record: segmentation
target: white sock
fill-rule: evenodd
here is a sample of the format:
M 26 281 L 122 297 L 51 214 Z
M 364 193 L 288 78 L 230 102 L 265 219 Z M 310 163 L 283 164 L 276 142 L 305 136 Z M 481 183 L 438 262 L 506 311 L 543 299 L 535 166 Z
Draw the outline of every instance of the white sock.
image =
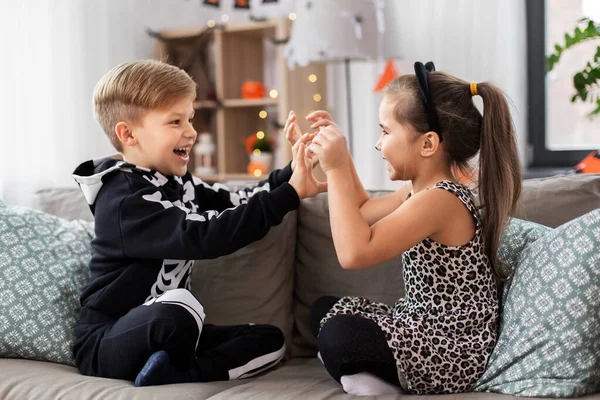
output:
M 341 377 L 341 383 L 345 392 L 353 395 L 368 396 L 372 396 L 403 393 L 402 389 L 398 386 L 393 385 L 372 374 L 365 372 L 361 372 L 353 375 L 346 375 Z

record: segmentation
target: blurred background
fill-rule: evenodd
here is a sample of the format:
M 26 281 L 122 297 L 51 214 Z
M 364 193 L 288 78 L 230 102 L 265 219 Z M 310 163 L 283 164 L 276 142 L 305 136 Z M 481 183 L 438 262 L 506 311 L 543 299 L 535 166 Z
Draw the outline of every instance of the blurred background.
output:
M 197 130 L 205 134 L 189 169 L 206 180 L 228 182 L 253 181 L 289 160 L 290 153 L 280 131 L 290 108 L 302 115 L 314 109 L 328 109 L 347 135 L 360 177 L 367 189 L 393 189 L 399 183 L 389 182 L 383 161 L 374 148 L 379 133 L 377 109 L 382 95 L 378 88 L 395 74 L 412 73 L 414 61 L 434 61 L 438 68 L 473 82 L 490 81 L 501 87 L 510 99 L 517 130 L 521 159 L 529 174 L 548 174 L 571 169 L 592 150 L 600 148 L 600 119 L 589 115 L 600 108 L 598 35 L 593 35 L 600 20 L 599 0 L 127 0 L 24 0 L 0 3 L 1 76 L 0 199 L 11 204 L 31 205 L 34 192 L 44 188 L 75 186 L 70 174 L 81 161 L 115 153 L 92 115 L 92 91 L 100 77 L 119 62 L 157 57 L 185 68 L 199 84 Z M 548 61 L 555 52 L 556 61 L 548 73 Z M 585 101 L 571 98 L 583 90 Z

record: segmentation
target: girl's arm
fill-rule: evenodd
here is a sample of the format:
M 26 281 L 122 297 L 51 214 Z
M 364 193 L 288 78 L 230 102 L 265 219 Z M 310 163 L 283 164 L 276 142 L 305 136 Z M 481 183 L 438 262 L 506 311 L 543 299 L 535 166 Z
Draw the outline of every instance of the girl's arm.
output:
M 358 175 L 352 157 L 348 151 L 350 173 L 356 195 L 356 200 L 363 218 L 371 225 L 391 213 L 401 205 L 407 197 L 412 187 L 410 184 L 403 186 L 393 193 L 388 195 L 376 198 L 371 198 L 363 186 Z M 332 125 L 336 125 L 328 111 L 318 110 L 307 115 L 306 119 L 312 122 L 311 128 L 316 129 L 320 129 Z M 297 127 L 295 114 L 290 113 L 289 122 Z
M 399 255 L 417 243 L 437 232 L 446 211 L 443 203 L 447 198 L 432 190 L 419 193 L 370 227 L 357 205 L 356 194 L 351 175 L 348 158 L 340 154 L 345 145 L 345 139 L 336 127 L 325 128 L 313 141 L 313 150 L 317 155 L 327 176 L 329 196 L 328 198 L 332 235 L 338 259 L 344 269 L 360 269 L 369 268 Z M 385 210 L 377 209 L 378 214 Z

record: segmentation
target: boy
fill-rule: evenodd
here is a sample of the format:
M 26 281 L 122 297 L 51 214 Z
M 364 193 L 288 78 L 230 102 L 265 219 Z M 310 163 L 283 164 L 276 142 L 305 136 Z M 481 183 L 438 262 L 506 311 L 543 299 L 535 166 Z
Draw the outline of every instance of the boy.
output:
M 95 217 L 95 237 L 92 242 L 91 279 L 81 295 L 82 308 L 75 331 L 76 339 L 74 352 L 79 370 L 86 375 L 133 380 L 137 386 L 235 379 L 250 377 L 277 364 L 283 356 L 285 347 L 282 333 L 277 327 L 266 325 L 245 325 L 222 327 L 205 324 L 203 307 L 190 292 L 191 267 L 196 259 L 211 259 L 231 253 L 263 237 L 271 227 L 280 223 L 286 213 L 298 207 L 300 199 L 325 190 L 325 186 L 312 177 L 309 160 L 304 159 L 305 145 L 312 135 L 293 138 L 294 161 L 286 167 L 273 173 L 254 188 L 231 192 L 218 185 L 212 187 L 187 173 L 187 166 L 196 135 L 192 122 L 194 113 L 195 83 L 182 69 L 156 61 L 140 61 L 121 64 L 110 71 L 97 84 L 94 94 L 95 117 L 122 158 L 107 158 L 85 162 L 74 171 L 74 175 Z

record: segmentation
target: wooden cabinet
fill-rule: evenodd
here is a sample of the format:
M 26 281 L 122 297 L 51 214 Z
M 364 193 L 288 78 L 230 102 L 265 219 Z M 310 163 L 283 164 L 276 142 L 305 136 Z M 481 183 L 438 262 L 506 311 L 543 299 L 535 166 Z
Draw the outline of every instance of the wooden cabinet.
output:
M 198 133 L 209 132 L 213 134 L 217 149 L 216 159 L 217 173 L 208 175 L 198 175 L 206 181 L 250 180 L 263 178 L 246 173 L 249 159 L 243 142 L 246 137 L 259 131 L 263 131 L 278 141 L 274 156 L 274 167 L 279 168 L 286 165 L 291 159 L 291 150 L 282 129 L 290 109 L 296 110 L 300 119 L 310 111 L 326 107 L 327 95 L 325 64 L 311 64 L 306 67 L 289 70 L 284 55 L 284 41 L 289 35 L 291 23 L 287 18 L 257 22 L 231 23 L 221 27 L 159 32 L 160 38 L 157 42 L 157 57 L 186 69 L 193 79 L 200 81 L 198 98 L 195 104 L 196 111 L 195 126 Z M 185 45 L 186 37 L 188 46 L 198 53 L 204 64 L 204 68 L 194 68 L 184 59 L 173 54 L 174 45 L 179 41 Z M 265 86 L 265 97 L 257 99 L 241 99 L 241 88 L 245 81 L 261 81 Z M 195 164 L 192 160 L 189 166 L 190 172 L 194 173 Z M 275 98 L 269 94 L 272 89 L 278 91 Z M 267 111 L 266 119 L 259 115 L 260 111 Z M 301 128 L 308 130 L 308 124 L 301 122 Z M 308 80 L 311 75 L 317 76 L 317 80 Z

